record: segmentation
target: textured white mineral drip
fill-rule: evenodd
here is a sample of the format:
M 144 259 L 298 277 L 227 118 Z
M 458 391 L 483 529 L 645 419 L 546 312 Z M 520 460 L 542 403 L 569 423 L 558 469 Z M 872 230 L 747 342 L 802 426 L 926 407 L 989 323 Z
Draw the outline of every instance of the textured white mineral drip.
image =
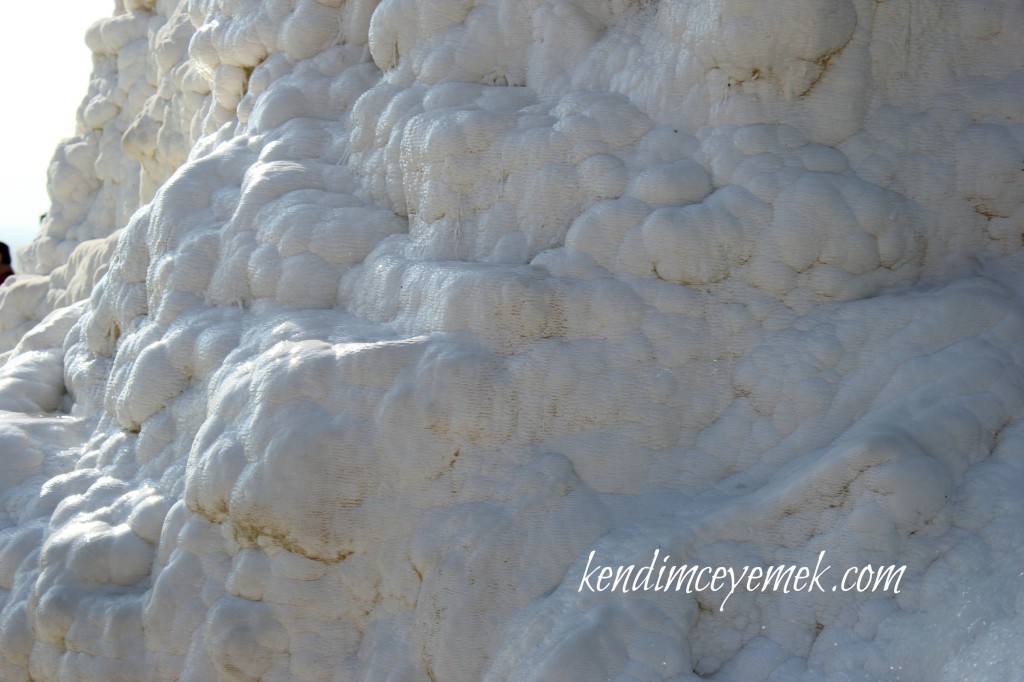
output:
M 86 681 L 339 680 L 914 680 L 1011 679 L 1023 670 L 1024 596 L 1024 256 L 1024 5 L 1016 0 L 264 0 L 122 0 L 87 33 L 96 67 L 75 138 L 61 146 L 49 175 L 53 206 L 17 277 L 0 290 L 0 680 Z M 600 594 L 577 591 L 591 550 L 611 565 L 644 562 L 656 548 L 678 561 L 711 565 L 812 564 L 822 550 L 834 565 L 907 564 L 901 594 L 735 594 L 722 610 L 723 593 Z

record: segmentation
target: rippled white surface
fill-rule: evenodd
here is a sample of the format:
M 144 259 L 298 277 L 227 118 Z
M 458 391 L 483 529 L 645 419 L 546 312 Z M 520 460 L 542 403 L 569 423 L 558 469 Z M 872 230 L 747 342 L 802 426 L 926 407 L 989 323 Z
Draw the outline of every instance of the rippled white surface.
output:
M 0 678 L 7 680 L 692 680 L 1006 679 L 1021 671 L 1020 563 L 1024 560 L 1024 309 L 1020 251 L 1024 229 L 1024 75 L 1021 42 L 1024 6 L 1008 0 L 917 3 L 852 0 L 547 1 L 127 0 L 87 35 L 97 61 L 79 137 L 61 146 L 48 184 L 54 205 L 17 278 L 0 289 L 0 344 L 8 350 L 0 376 L 0 602 Z M 681 563 L 721 566 L 813 564 L 823 550 L 835 566 L 906 565 L 901 594 L 808 592 L 721 594 L 580 592 L 580 580 L 592 551 L 608 566 L 649 561 L 655 549 Z

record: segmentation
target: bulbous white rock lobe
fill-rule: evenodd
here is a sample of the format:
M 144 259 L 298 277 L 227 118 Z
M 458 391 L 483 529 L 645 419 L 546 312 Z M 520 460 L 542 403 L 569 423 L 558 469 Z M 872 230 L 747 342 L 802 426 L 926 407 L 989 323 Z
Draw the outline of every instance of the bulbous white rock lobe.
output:
M 1024 210 L 1024 82 L 1020 45 L 1024 8 L 1009 0 L 909 3 L 862 0 L 661 0 L 272 0 L 122 0 L 86 34 L 96 64 L 75 137 L 58 146 L 48 177 L 53 206 L 17 277 L 0 287 L 0 678 L 7 680 L 499 680 L 890 679 L 956 680 L 982 663 L 997 672 L 1019 670 L 1017 589 L 1022 552 L 1024 281 L 1020 274 Z M 823 551 L 836 572 L 863 565 L 906 565 L 901 592 L 818 591 L 594 591 L 581 582 L 587 567 L 649 564 L 654 553 L 677 566 L 813 565 Z

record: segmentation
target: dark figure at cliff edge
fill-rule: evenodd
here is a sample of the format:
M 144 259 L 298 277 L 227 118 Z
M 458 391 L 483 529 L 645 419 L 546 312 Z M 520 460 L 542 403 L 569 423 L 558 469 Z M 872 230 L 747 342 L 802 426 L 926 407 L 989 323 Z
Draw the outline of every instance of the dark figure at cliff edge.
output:
M 3 242 L 0 242 L 0 285 L 10 276 L 14 274 L 11 257 L 10 250 L 7 244 Z

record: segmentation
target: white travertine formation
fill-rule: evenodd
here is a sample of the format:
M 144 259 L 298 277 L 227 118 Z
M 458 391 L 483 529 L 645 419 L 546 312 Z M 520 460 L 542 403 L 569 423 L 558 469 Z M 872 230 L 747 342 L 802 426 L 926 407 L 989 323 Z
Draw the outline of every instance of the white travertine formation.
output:
M 48 176 L 53 206 L 36 241 L 21 255 L 30 268 L 0 288 L 0 622 L 0 680 L 28 680 L 622 680 L 1008 679 L 1022 669 L 1019 567 L 1024 559 L 1024 254 L 1024 4 L 1010 0 L 779 0 L 122 0 L 87 33 L 96 64 L 75 137 L 58 148 Z M 907 565 L 901 592 L 594 592 L 579 588 L 588 563 L 647 565 L 656 549 L 674 566 L 812 565 L 823 550 L 837 578 L 845 566 Z

